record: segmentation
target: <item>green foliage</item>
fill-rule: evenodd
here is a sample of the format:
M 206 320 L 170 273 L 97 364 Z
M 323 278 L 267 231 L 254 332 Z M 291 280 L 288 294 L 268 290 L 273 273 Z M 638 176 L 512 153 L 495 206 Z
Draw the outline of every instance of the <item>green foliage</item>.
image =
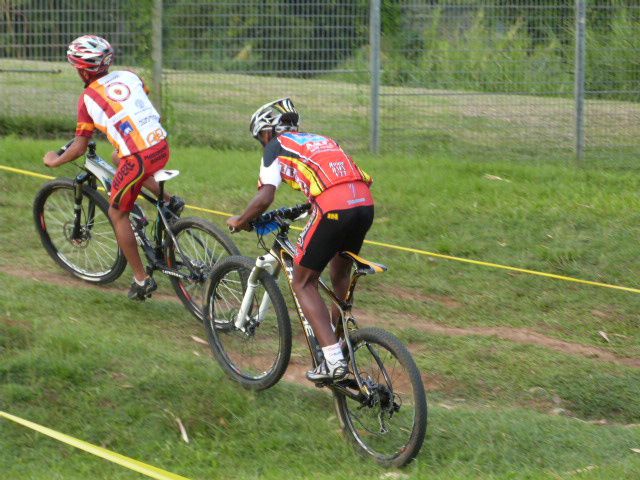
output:
M 503 0 L 497 2 L 473 1 L 460 5 L 444 0 L 414 5 L 396 0 L 382 0 L 381 5 L 384 84 L 488 92 L 570 95 L 573 88 L 575 32 L 575 6 L 573 1 L 564 0 L 549 8 Z M 213 3 L 173 0 L 164 2 L 164 66 L 169 69 L 215 72 L 233 72 L 285 77 L 310 78 L 336 70 L 336 75 L 347 81 L 368 82 L 368 1 L 356 0 L 350 4 L 271 0 L 260 2 Z M 116 47 L 118 63 L 150 67 L 152 1 L 117 0 L 115 11 L 109 2 L 98 3 L 92 11 L 91 26 L 78 21 L 79 2 L 71 0 L 57 1 L 54 9 L 42 10 L 35 0 L 5 2 L 6 31 L 0 32 L 0 57 L 53 61 L 64 58 L 64 45 L 75 36 L 85 33 L 96 33 L 110 38 Z M 640 40 L 640 15 L 632 2 L 624 0 L 598 0 L 587 4 L 587 80 L 588 90 L 601 97 L 637 101 L 640 66 L 637 53 Z M 59 25 L 71 25 L 73 32 L 62 30 Z
M 351 5 L 344 5 L 337 2 L 301 2 L 277 0 L 261 2 L 227 3 L 194 3 L 190 1 L 176 0 L 165 4 L 166 20 L 166 44 L 165 66 L 169 68 L 208 71 L 246 72 L 269 75 L 307 77 L 332 69 L 366 41 L 367 1 L 358 0 Z
M 634 16 L 631 10 L 618 9 L 607 25 L 596 25 L 588 31 L 587 40 L 587 89 L 599 97 L 626 100 L 640 101 L 640 54 L 640 14 Z
M 487 11 L 481 8 L 476 11 L 468 28 L 461 28 L 446 17 L 443 8 L 437 8 L 423 31 L 413 30 L 385 38 L 385 56 L 383 80 L 385 84 L 480 91 L 507 92 L 537 94 L 554 93 L 569 94 L 572 90 L 572 66 L 566 56 L 566 47 L 550 27 L 543 37 L 536 39 L 528 28 L 524 17 L 515 17 L 511 24 L 496 25 L 495 20 L 487 16 Z
M 143 66 L 148 62 L 150 48 L 152 0 L 120 0 L 116 2 L 97 0 L 91 3 L 90 16 L 81 16 L 87 8 L 87 3 L 74 0 L 60 0 L 49 2 L 44 6 L 42 0 L 7 0 L 0 3 L 5 28 L 0 31 L 0 57 L 35 60 L 64 61 L 68 43 L 78 36 L 86 34 L 94 34 L 106 37 L 116 47 L 116 57 L 119 63 L 132 64 Z
M 68 137 L 72 136 L 75 129 L 75 122 L 70 118 L 65 118 L 49 116 L 39 116 L 35 117 L 31 116 L 9 116 L 4 114 L 0 114 L 0 136 L 5 136 L 11 134 L 22 136 L 35 136 L 43 138 L 53 138 Z

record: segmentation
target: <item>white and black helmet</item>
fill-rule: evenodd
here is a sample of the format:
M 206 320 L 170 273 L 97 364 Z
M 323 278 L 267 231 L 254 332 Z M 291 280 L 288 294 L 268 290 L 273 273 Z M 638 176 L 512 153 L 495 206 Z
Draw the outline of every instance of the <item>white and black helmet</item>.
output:
M 260 132 L 271 128 L 274 133 L 280 133 L 284 131 L 297 131 L 299 123 L 299 114 L 290 98 L 286 97 L 266 104 L 259 108 L 252 116 L 250 124 L 250 132 L 255 138 L 259 139 Z

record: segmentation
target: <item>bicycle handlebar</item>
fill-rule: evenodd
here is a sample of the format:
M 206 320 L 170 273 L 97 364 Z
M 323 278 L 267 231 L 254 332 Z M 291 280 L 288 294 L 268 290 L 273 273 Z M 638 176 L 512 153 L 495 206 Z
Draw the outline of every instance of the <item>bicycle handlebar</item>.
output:
M 257 225 L 270 222 L 279 219 L 284 219 L 292 221 L 296 220 L 301 215 L 309 210 L 311 207 L 311 203 L 306 203 L 293 206 L 294 207 L 285 207 L 268 212 L 263 214 L 254 221 L 249 224 L 253 228 Z
M 56 151 L 57 155 L 62 155 L 71 145 L 76 140 L 74 139 L 73 139 Z M 96 145 L 94 141 L 92 141 L 88 143 L 89 154 L 94 154 Z
M 76 139 L 74 139 L 70 141 L 62 147 L 56 151 L 57 155 L 62 155 L 69 147 L 75 140 Z
M 299 204 L 292 207 L 284 207 L 267 212 L 263 214 L 254 220 L 248 223 L 249 231 L 251 231 L 262 225 L 265 225 L 272 222 L 278 222 L 278 220 L 287 220 L 294 221 L 304 213 L 308 211 L 311 207 L 310 202 L 305 204 Z M 229 231 L 232 233 L 238 233 L 236 229 L 229 227 Z

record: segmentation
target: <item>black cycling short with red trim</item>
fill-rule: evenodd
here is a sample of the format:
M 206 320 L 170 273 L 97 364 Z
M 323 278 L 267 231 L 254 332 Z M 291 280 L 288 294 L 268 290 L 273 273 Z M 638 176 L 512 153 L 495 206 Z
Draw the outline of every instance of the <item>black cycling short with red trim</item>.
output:
M 123 212 L 130 212 L 133 208 L 134 203 L 140 192 L 144 181 L 165 166 L 169 159 L 170 153 L 168 144 L 165 140 L 160 143 L 140 152 L 121 158 L 112 185 L 111 190 L 110 203 L 113 208 Z
M 362 246 L 365 236 L 372 224 L 374 216 L 374 205 L 369 205 L 340 210 L 336 210 L 323 213 L 320 209 L 314 208 L 311 218 L 298 239 L 295 262 L 304 267 L 321 272 L 338 252 L 348 251 L 358 254 Z

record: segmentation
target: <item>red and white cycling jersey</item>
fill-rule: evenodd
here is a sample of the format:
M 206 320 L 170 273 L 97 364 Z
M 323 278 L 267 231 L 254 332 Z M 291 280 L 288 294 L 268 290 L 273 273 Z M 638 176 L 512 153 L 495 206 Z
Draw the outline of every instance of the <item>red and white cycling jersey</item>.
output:
M 91 137 L 96 128 L 105 134 L 111 143 L 117 149 L 119 157 L 125 157 L 145 150 L 163 140 L 168 135 L 160 123 L 160 116 L 147 96 L 147 91 L 143 82 L 137 75 L 129 71 L 114 71 L 94 81 L 86 87 L 79 100 L 78 109 L 78 121 L 76 131 L 76 136 Z
M 372 183 L 371 177 L 357 166 L 350 156 L 331 138 L 311 133 L 287 132 L 274 137 L 265 148 L 260 168 L 259 187 L 268 184 L 278 187 L 283 181 L 295 189 L 300 190 L 312 201 L 317 199 L 336 196 L 344 197 L 345 208 L 361 205 L 371 204 L 367 186 Z M 344 184 L 362 185 L 357 191 L 352 188 L 353 194 L 346 188 L 335 188 Z M 321 195 L 328 190 L 327 195 Z M 364 195 L 359 194 L 364 190 Z

